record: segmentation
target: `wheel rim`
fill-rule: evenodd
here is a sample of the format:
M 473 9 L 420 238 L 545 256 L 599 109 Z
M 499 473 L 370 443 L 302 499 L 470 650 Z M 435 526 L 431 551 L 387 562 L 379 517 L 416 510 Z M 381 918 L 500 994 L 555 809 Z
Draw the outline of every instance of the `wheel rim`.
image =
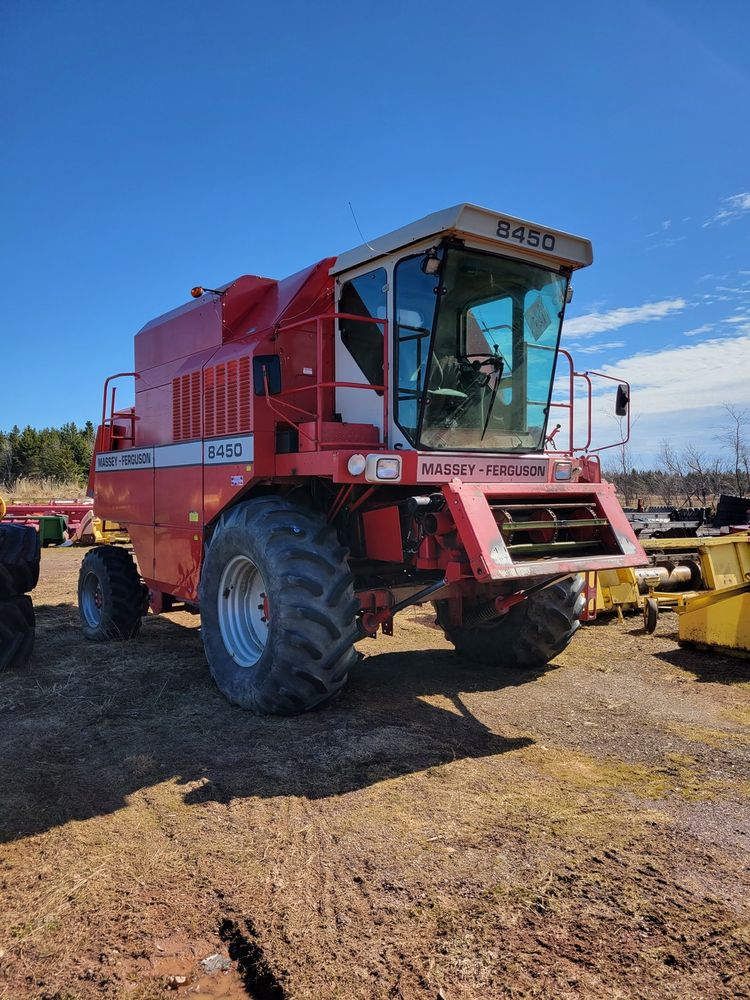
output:
M 89 572 L 84 579 L 81 594 L 80 604 L 86 624 L 93 629 L 101 625 L 103 610 L 103 596 L 99 578 L 95 573 Z
M 269 624 L 269 609 L 265 583 L 262 575 L 250 558 L 244 555 L 237 555 L 228 562 L 221 576 L 218 594 L 218 619 L 220 632 L 226 650 L 238 666 L 251 667 L 256 664 L 263 652 L 267 640 Z

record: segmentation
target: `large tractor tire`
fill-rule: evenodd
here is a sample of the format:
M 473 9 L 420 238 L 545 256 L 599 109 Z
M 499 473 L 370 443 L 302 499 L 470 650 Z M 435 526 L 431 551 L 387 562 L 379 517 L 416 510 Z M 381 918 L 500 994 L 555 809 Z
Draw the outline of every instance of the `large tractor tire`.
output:
M 537 591 L 524 601 L 512 607 L 507 614 L 485 624 L 469 627 L 448 625 L 447 602 L 436 602 L 435 606 L 439 624 L 460 655 L 472 662 L 487 666 L 523 670 L 535 670 L 544 666 L 565 649 L 580 626 L 579 618 L 585 607 L 584 576 L 578 575 Z
M 25 595 L 20 595 L 0 602 L 0 671 L 22 666 L 29 660 L 33 649 L 35 636 L 35 618 L 31 598 Z
M 40 564 L 40 535 L 34 527 L 14 524 L 0 524 L 0 600 L 6 600 L 30 592 L 38 583 Z
M 229 701 L 257 714 L 296 715 L 323 704 L 343 687 L 356 656 L 353 645 L 357 637 L 355 618 L 358 608 L 345 548 L 340 545 L 334 529 L 314 513 L 275 496 L 250 500 L 226 511 L 218 521 L 206 553 L 200 586 L 201 631 L 207 660 L 217 686 Z
M 134 638 L 140 629 L 142 617 L 147 613 L 147 590 L 142 582 L 135 564 L 129 552 L 116 546 L 104 545 L 90 550 L 82 561 L 79 575 L 78 592 L 79 613 L 84 636 L 92 641 L 128 640 Z

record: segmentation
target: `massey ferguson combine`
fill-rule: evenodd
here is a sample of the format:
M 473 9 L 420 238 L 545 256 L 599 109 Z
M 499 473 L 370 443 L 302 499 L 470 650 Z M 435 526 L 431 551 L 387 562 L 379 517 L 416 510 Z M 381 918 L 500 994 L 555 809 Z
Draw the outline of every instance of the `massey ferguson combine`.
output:
M 107 379 L 90 480 L 97 516 L 127 526 L 137 562 L 122 548 L 103 546 L 91 550 L 80 568 L 79 601 L 83 631 L 90 640 L 132 639 L 147 611 L 200 610 L 205 655 L 217 685 L 230 701 L 261 714 L 303 712 L 326 701 L 345 684 L 359 637 L 392 632 L 395 614 L 410 605 L 434 602 L 438 624 L 462 656 L 493 668 L 535 669 L 566 647 L 587 611 L 585 572 L 644 564 L 646 560 L 609 484 L 602 482 L 598 456 L 587 441 L 575 446 L 574 388 L 584 386 L 591 414 L 592 373 L 577 373 L 559 342 L 572 271 L 592 261 L 591 245 L 583 239 L 469 205 L 462 205 L 434 214 L 365 246 L 322 261 L 282 281 L 246 275 L 218 289 L 193 288 L 193 300 L 146 325 L 135 337 L 135 371 Z M 117 410 L 113 379 L 135 378 L 135 406 Z M 556 405 L 565 412 L 564 446 L 547 428 Z M 553 384 L 563 362 L 568 401 L 553 401 Z M 629 387 L 617 385 L 617 412 L 627 414 Z

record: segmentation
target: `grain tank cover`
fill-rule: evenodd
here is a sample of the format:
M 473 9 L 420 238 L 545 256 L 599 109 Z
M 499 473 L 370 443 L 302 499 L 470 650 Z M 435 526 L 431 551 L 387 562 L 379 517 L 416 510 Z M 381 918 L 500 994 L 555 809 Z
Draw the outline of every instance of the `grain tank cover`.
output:
M 334 275 L 433 237 L 453 236 L 494 245 L 495 252 L 510 251 L 513 255 L 539 259 L 558 267 L 562 266 L 575 269 L 590 265 L 593 260 L 592 248 L 589 240 L 474 205 L 465 203 L 429 215 L 417 221 L 340 255 L 331 270 Z
M 223 294 L 207 294 L 198 299 L 193 299 L 146 324 L 135 336 L 135 363 L 137 372 L 218 347 L 229 338 L 239 319 L 252 311 L 277 284 L 275 280 L 245 274 L 218 290 Z
M 142 328 L 135 337 L 135 366 L 139 372 L 185 358 L 197 357 L 201 353 L 266 331 L 289 315 L 297 317 L 321 305 L 325 290 L 330 283 L 329 270 L 335 258 L 326 258 L 281 280 L 245 274 L 217 289 L 217 294 L 208 292 L 151 321 Z

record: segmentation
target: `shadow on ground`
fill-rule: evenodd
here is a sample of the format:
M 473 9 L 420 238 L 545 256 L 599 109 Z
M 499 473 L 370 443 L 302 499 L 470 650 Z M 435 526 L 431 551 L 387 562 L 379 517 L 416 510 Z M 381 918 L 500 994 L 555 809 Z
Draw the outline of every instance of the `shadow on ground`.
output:
M 750 663 L 747 659 L 725 655 L 713 650 L 704 650 L 684 645 L 678 649 L 658 652 L 653 654 L 658 658 L 693 675 L 700 682 L 730 684 L 747 683 L 750 679 Z
M 303 796 L 313 798 L 342 794 L 391 778 L 462 758 L 497 755 L 526 746 L 531 739 L 507 738 L 492 732 L 467 709 L 461 693 L 534 681 L 534 675 L 509 672 L 502 675 L 468 666 L 447 650 L 371 653 L 356 666 L 344 691 L 329 706 L 295 719 L 255 717 L 227 703 L 211 682 L 197 629 L 163 618 L 148 618 L 138 639 L 129 643 L 90 644 L 81 638 L 76 607 L 63 604 L 37 606 L 37 647 L 30 669 L 0 676 L 0 752 L 4 773 L 0 803 L 0 840 L 13 840 L 69 821 L 114 812 L 134 791 L 170 779 L 193 786 L 183 796 L 188 805 L 213 800 L 226 803 L 237 797 Z

